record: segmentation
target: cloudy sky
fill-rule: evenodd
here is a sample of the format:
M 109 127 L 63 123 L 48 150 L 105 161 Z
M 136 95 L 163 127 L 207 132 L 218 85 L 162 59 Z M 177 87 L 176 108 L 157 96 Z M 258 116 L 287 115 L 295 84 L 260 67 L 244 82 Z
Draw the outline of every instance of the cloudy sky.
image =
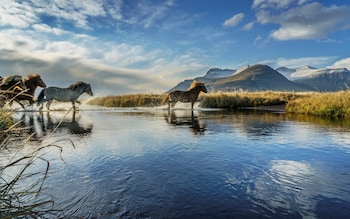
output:
M 166 91 L 182 80 L 204 75 L 212 67 L 237 69 L 249 64 L 263 63 L 275 68 L 282 66 L 293 68 L 308 65 L 319 68 L 328 67 L 350 67 L 350 3 L 340 0 L 206 0 L 53 0 L 0 0 L 0 75 L 39 73 L 48 86 L 66 86 L 80 80 L 90 83 L 97 95 L 136 93 L 158 93 Z

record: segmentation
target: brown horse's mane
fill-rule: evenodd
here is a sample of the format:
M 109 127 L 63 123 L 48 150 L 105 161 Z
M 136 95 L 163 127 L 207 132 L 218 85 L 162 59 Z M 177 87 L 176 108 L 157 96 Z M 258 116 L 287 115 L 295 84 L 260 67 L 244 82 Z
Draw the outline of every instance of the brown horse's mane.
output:
M 28 74 L 26 79 L 29 80 L 35 78 L 39 78 L 40 76 L 40 74 L 36 73 L 34 74 Z
M 204 83 L 195 81 L 194 80 L 188 90 L 190 90 L 197 87 L 202 86 L 204 86 Z

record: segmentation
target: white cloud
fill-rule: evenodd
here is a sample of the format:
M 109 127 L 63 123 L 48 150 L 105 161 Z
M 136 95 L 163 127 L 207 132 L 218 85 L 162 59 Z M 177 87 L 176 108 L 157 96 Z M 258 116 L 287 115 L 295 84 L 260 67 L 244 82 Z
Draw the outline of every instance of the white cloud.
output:
M 254 26 L 254 22 L 250 22 L 248 23 L 245 25 L 244 25 L 243 29 L 247 31 L 251 30 L 253 27 Z
M 39 20 L 38 18 L 33 11 L 32 8 L 25 4 L 21 4 L 11 0 L 1 0 L 0 3 L 0 26 L 11 26 L 21 28 L 25 28 L 29 27 L 32 23 L 36 22 Z
M 329 66 L 329 68 L 348 68 L 346 69 L 350 70 L 350 57 L 346 58 L 345 58 L 338 61 L 333 64 L 334 65 Z
M 337 57 L 331 56 L 327 56 L 323 57 L 304 57 L 288 59 L 284 58 L 281 58 L 273 60 L 266 60 L 259 62 L 262 64 L 266 64 L 271 66 L 274 68 L 281 67 L 296 68 L 308 65 L 310 66 L 317 67 L 323 67 L 333 62 L 336 58 Z
M 223 26 L 226 26 L 231 27 L 235 26 L 241 22 L 244 17 L 244 14 L 242 13 L 238 13 L 240 14 L 237 14 L 226 20 L 223 24 Z
M 286 40 L 309 39 L 318 39 L 326 37 L 329 34 L 333 32 L 350 28 L 347 21 L 350 19 L 350 6 L 334 6 L 326 7 L 316 2 L 292 8 L 285 11 L 280 11 L 280 14 L 273 13 L 267 9 L 256 12 L 257 21 L 262 24 L 274 23 L 280 25 L 280 28 L 272 32 L 271 37 L 278 40 Z
M 296 3 L 297 4 L 302 4 L 309 0 L 254 0 L 252 7 L 254 8 L 258 8 L 262 9 L 267 8 L 275 8 L 277 9 L 286 8 L 292 4 Z

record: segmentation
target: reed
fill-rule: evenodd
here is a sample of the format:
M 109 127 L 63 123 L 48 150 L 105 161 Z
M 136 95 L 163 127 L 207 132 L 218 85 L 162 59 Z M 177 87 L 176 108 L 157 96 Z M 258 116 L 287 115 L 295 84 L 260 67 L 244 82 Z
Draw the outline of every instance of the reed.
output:
M 279 105 L 283 105 L 292 100 L 297 99 L 306 95 L 309 95 L 309 93 L 282 92 L 276 92 L 268 91 L 266 92 L 221 92 L 211 93 L 203 95 L 200 95 L 201 103 L 202 107 L 211 108 L 234 108 L 232 109 L 247 107 L 268 106 Z
M 286 106 L 286 112 L 291 113 L 295 113 L 315 115 L 328 117 L 335 118 L 337 117 L 350 118 L 350 91 L 341 91 L 337 92 L 317 93 L 307 96 L 290 101 L 288 103 Z
M 165 95 L 151 94 L 125 94 L 127 95 L 113 96 L 99 97 L 91 99 L 88 103 L 88 104 L 93 105 L 95 105 L 107 107 L 148 107 L 159 106 L 164 96 Z
M 0 218 L 45 218 L 52 217 L 56 218 L 62 216 L 64 212 L 54 209 L 54 201 L 41 198 L 40 195 L 42 192 L 45 179 L 48 177 L 50 165 L 50 162 L 44 157 L 45 153 L 53 148 L 58 150 L 61 155 L 62 149 L 60 145 L 60 140 L 43 145 L 39 144 L 35 147 L 27 152 L 27 150 L 22 150 L 33 136 L 32 134 L 21 140 L 23 136 L 19 139 L 18 133 L 23 133 L 23 127 L 17 127 L 18 123 L 13 123 L 11 115 L 11 111 L 1 110 L 0 117 L 11 122 L 5 123 L 0 130 L 0 136 L 7 136 L 0 139 Z M 35 171 L 31 168 L 35 166 Z
M 343 117 L 350 118 L 350 91 L 344 91 L 324 93 L 314 92 L 277 92 L 273 91 L 259 92 L 252 92 L 239 91 L 235 92 L 217 92 L 204 94 L 202 93 L 198 96 L 201 102 L 201 106 L 205 108 L 219 108 L 236 109 L 248 107 L 270 106 L 281 105 L 285 105 L 285 109 L 287 113 L 298 113 L 323 116 L 335 118 L 336 117 Z M 109 107 L 149 107 L 160 106 L 162 99 L 166 96 L 163 94 L 128 94 L 130 95 L 110 96 L 95 98 L 89 101 L 88 104 Z

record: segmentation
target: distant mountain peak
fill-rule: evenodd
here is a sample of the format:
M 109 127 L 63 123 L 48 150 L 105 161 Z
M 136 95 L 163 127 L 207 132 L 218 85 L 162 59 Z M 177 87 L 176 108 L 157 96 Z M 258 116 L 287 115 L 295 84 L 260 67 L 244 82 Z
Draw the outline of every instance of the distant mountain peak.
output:
M 208 70 L 204 77 L 205 78 L 222 78 L 227 77 L 233 75 L 236 71 L 237 70 L 225 69 L 216 68 L 212 68 Z

